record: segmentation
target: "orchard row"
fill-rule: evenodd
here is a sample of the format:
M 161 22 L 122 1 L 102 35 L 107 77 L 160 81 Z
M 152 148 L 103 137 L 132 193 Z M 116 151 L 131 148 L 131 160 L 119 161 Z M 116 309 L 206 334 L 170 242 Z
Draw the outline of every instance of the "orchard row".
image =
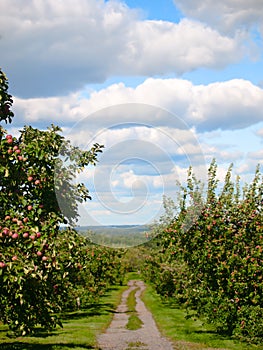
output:
M 159 234 L 155 239 L 155 247 L 152 254 L 146 258 L 145 276 L 154 285 L 158 293 L 173 300 L 180 305 L 186 307 L 190 315 L 197 316 L 214 325 L 218 332 L 253 342 L 262 342 L 263 338 L 263 192 L 262 174 L 257 167 L 254 179 L 250 185 L 245 185 L 242 191 L 238 181 L 231 181 L 232 166 L 227 173 L 223 189 L 218 190 L 217 169 L 216 161 L 212 161 L 208 173 L 208 186 L 205 195 L 201 191 L 202 186 L 189 168 L 187 185 L 182 192 L 180 209 L 168 225 L 159 225 Z
M 90 164 L 94 166 L 103 146 L 96 144 L 88 151 L 74 147 L 60 135 L 60 129 L 53 125 L 45 132 L 26 125 L 17 138 L 9 133 L 0 124 L 0 292 L 1 296 L 0 307 L 0 320 L 18 334 L 31 333 L 38 324 L 49 329 L 61 324 L 58 316 L 61 311 L 87 305 L 104 292 L 109 284 L 120 282 L 121 276 L 120 252 L 94 246 L 70 228 L 61 230 L 61 224 L 71 224 L 76 220 L 78 203 L 90 198 L 88 190 L 82 183 L 73 183 L 74 175 Z M 0 69 L 0 121 L 11 122 L 14 116 L 11 110 L 12 98 L 8 93 L 8 82 L 4 74 Z M 62 156 L 68 159 L 69 166 L 63 165 Z

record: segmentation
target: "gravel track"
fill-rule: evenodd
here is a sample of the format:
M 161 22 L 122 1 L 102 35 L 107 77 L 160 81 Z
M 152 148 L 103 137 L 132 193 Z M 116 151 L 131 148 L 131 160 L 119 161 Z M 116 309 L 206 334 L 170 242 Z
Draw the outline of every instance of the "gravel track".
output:
M 151 314 L 145 306 L 144 302 L 141 299 L 141 295 L 145 288 L 145 285 L 143 281 L 135 280 L 131 280 L 128 284 L 129 288 L 123 293 L 121 302 L 118 307 L 110 325 L 106 332 L 100 335 L 97 340 L 98 342 L 99 349 L 104 350 L 128 350 L 132 349 L 143 350 L 174 350 L 172 343 L 162 336 L 159 331 Z M 129 317 L 127 306 L 127 297 L 131 291 L 138 288 L 135 294 L 136 302 L 136 311 L 143 324 L 141 328 L 137 330 L 129 330 L 125 328 Z

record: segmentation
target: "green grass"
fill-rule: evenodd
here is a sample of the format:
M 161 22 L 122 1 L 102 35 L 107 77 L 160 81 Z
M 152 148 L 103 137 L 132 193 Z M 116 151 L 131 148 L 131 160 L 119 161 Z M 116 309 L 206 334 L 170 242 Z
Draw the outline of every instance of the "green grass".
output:
M 99 303 L 91 305 L 90 308 L 80 311 L 68 313 L 63 316 L 63 328 L 58 328 L 50 333 L 38 329 L 34 336 L 19 337 L 15 338 L 10 337 L 7 326 L 0 325 L 0 350 L 78 350 L 97 349 L 96 344 L 96 336 L 104 331 L 109 325 L 112 319 L 114 311 L 119 303 L 120 302 L 122 293 L 127 287 L 121 287 L 117 286 L 112 288 L 100 299 Z
M 128 322 L 126 326 L 127 329 L 130 330 L 135 330 L 140 329 L 143 323 L 139 317 L 135 314 L 131 314 L 133 315 L 130 315 Z
M 136 292 L 140 289 L 138 288 L 134 289 L 129 293 L 127 300 L 127 304 L 128 312 L 133 313 L 131 312 L 136 312 L 136 301 L 135 296 Z
M 126 328 L 130 330 L 135 330 L 140 329 L 143 323 L 139 317 L 138 316 L 136 310 L 136 300 L 135 295 L 138 289 L 140 288 L 136 288 L 129 293 L 127 300 L 127 305 L 128 311 L 130 314 Z
M 212 327 L 207 326 L 203 326 L 203 322 L 199 320 L 185 319 L 186 314 L 185 311 L 177 308 L 168 302 L 164 302 L 154 291 L 151 287 L 147 286 L 142 298 L 146 306 L 152 313 L 157 325 L 162 333 L 176 343 L 176 349 L 204 349 L 208 347 L 213 348 L 218 348 L 232 350 L 248 350 L 246 349 L 257 350 L 263 350 L 263 345 L 254 345 L 241 343 L 233 340 L 233 339 L 220 336 L 214 331 Z
M 140 280 L 141 278 L 141 277 L 140 273 L 136 272 L 129 272 L 127 273 L 126 274 L 124 280 L 124 284 L 126 284 L 129 282 L 127 281 L 134 280 Z

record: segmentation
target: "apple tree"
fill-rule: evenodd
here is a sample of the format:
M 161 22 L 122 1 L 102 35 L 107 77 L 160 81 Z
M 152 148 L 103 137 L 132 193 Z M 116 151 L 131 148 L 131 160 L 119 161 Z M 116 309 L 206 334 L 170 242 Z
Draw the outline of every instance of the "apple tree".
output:
M 232 165 L 228 168 L 222 190 L 218 188 L 217 167 L 214 159 L 208 170 L 208 177 L 206 195 L 201 199 L 200 187 L 192 176 L 188 177 L 187 185 L 182 193 L 182 198 L 188 197 L 188 207 L 184 211 L 184 205 L 174 220 L 156 238 L 156 248 L 147 258 L 144 273 L 162 296 L 169 297 L 187 308 L 189 315 L 198 316 L 209 323 L 213 324 L 217 331 L 240 339 L 255 343 L 262 343 L 263 315 L 263 304 L 262 300 L 263 282 L 263 178 L 258 165 L 253 180 L 249 183 L 240 188 L 240 179 L 232 180 Z M 197 207 L 201 202 L 201 209 L 198 216 L 192 215 L 191 207 Z M 185 229 L 187 213 L 190 209 L 192 224 Z
M 88 151 L 73 147 L 62 135 L 59 127 L 53 125 L 44 131 L 26 125 L 17 137 L 9 133 L 0 125 L 0 291 L 1 295 L 0 310 L 0 320 L 9 325 L 10 329 L 20 334 L 24 335 L 32 331 L 37 324 L 47 328 L 53 328 L 59 321 L 56 315 L 63 305 L 67 291 L 67 280 L 69 273 L 64 266 L 71 264 L 71 256 L 65 249 L 63 258 L 57 251 L 58 241 L 64 233 L 60 229 L 61 224 L 72 223 L 77 217 L 77 204 L 90 198 L 89 193 L 84 184 L 78 183 L 74 184 L 72 180 L 76 171 L 80 171 L 90 164 L 96 165 L 98 155 L 102 150 L 103 146 L 96 144 Z M 12 97 L 8 93 L 8 81 L 0 69 L 0 121 L 11 122 L 13 115 L 11 111 Z M 70 158 L 70 167 L 64 166 L 60 159 L 61 149 L 64 157 Z M 58 204 L 59 195 L 67 205 L 61 210 Z M 59 172 L 54 171 L 58 168 Z

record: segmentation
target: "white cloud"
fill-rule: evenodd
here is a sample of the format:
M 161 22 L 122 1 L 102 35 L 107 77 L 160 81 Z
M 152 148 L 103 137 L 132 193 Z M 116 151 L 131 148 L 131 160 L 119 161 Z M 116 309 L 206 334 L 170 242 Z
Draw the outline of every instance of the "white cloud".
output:
M 180 23 L 176 24 L 170 22 L 158 21 L 152 21 L 136 22 L 136 26 L 133 28 L 132 33 L 125 50 L 123 58 L 124 66 L 126 63 L 126 68 L 132 71 L 136 74 L 147 75 L 153 75 L 173 72 L 181 74 L 199 67 L 208 67 L 219 68 L 223 67 L 231 62 L 239 60 L 241 52 L 237 55 L 233 53 L 239 45 L 238 40 L 234 40 L 230 38 L 221 36 L 218 32 L 200 23 L 184 19 Z
M 35 125 L 41 123 L 45 124 L 50 122 L 55 119 L 57 124 L 62 125 L 62 122 L 65 128 L 68 123 L 73 123 L 77 121 L 78 115 L 76 115 L 75 108 L 80 105 L 80 100 L 79 95 L 77 93 L 64 96 L 41 98 L 28 98 L 30 99 L 16 98 L 14 96 L 14 104 L 13 109 L 15 113 L 14 123 L 26 123 Z
M 202 179 L 207 175 L 205 169 L 214 157 L 220 165 L 220 181 L 228 165 L 233 161 L 237 167 L 237 173 L 252 173 L 262 154 L 247 153 L 236 146 L 229 130 L 228 140 L 223 144 L 218 142 L 225 139 L 225 130 L 219 131 L 218 128 L 232 130 L 258 123 L 262 120 L 263 100 L 263 90 L 245 80 L 234 80 L 206 85 L 195 86 L 189 81 L 177 79 L 148 79 L 134 88 L 127 87 L 122 83 L 91 93 L 89 97 L 84 97 L 85 93 L 81 92 L 62 97 L 24 100 L 16 97 L 15 104 L 18 111 L 26 117 L 29 111 L 30 120 L 37 122 L 38 118 L 47 121 L 44 115 L 48 112 L 52 116 L 59 115 L 59 122 L 69 126 L 64 127 L 66 136 L 79 146 L 89 148 L 92 143 L 97 142 L 106 145 L 103 154 L 99 156 L 99 164 L 86 175 L 81 178 L 90 188 L 93 201 L 102 203 L 114 211 L 133 212 L 149 201 L 157 192 L 160 196 L 164 193 L 175 196 L 177 188 L 176 181 L 184 182 L 189 165 L 194 165 L 194 173 L 199 173 Z M 149 106 L 145 103 L 157 105 L 161 107 Z M 190 125 L 196 125 L 198 131 Z M 76 119 L 79 123 L 75 124 Z
M 210 131 L 218 129 L 231 130 L 244 128 L 262 121 L 263 117 L 263 89 L 246 80 L 238 79 L 204 85 L 194 85 L 189 81 L 178 79 L 157 79 L 149 78 L 135 88 L 126 87 L 123 83 L 115 84 L 101 90 L 92 92 L 90 96 L 86 98 L 80 93 L 62 97 L 29 99 L 15 98 L 15 112 L 26 122 L 48 122 L 67 123 L 73 125 L 74 122 L 81 122 L 73 126 L 87 130 L 102 130 L 117 125 L 122 126 L 126 123 L 140 123 L 155 127 L 164 127 L 184 129 L 195 127 L 200 131 Z
M 194 99 L 195 103 L 189 108 L 193 118 L 201 121 L 202 122 L 198 125 L 211 130 L 218 128 L 227 129 L 234 129 L 243 128 L 261 121 L 263 115 L 261 111 L 263 100 L 263 90 L 252 84 L 251 82 L 240 79 L 236 79 L 226 82 L 209 84 L 207 87 L 198 86 L 195 90 L 196 95 Z
M 92 143 L 97 142 L 105 146 L 105 151 L 110 153 L 115 149 L 117 150 L 118 158 L 121 159 L 125 159 L 125 156 L 129 156 L 127 149 L 132 147 L 134 155 L 140 155 L 148 157 L 148 160 L 165 160 L 165 157 L 183 153 L 192 154 L 199 152 L 196 132 L 192 129 L 188 130 L 183 130 L 165 127 L 161 127 L 151 128 L 143 125 L 139 126 L 123 125 L 123 127 L 119 129 L 105 129 L 100 130 L 95 134 L 87 129 L 79 129 L 76 127 L 68 134 L 69 138 L 74 144 L 88 149 Z
M 262 149 L 257 151 L 251 152 L 248 153 L 248 158 L 252 159 L 259 162 L 259 163 L 263 164 L 263 151 Z
M 214 158 L 220 163 L 224 163 L 228 164 L 236 162 L 238 162 L 244 158 L 245 156 L 244 152 L 238 151 L 228 151 L 226 146 L 224 149 L 223 149 L 218 146 L 209 145 L 205 143 L 202 143 L 202 148 L 204 155 L 205 153 L 205 158 L 207 162 L 212 161 L 210 160 Z
M 133 212 L 125 212 L 124 206 L 127 210 L 129 203 L 128 199 L 127 202 L 119 201 L 118 205 L 120 210 L 116 210 L 116 208 L 108 207 L 108 210 L 105 206 L 105 202 L 100 201 L 92 201 L 83 206 L 81 216 L 81 225 L 105 225 L 117 223 L 120 224 L 147 224 L 151 223 L 155 220 L 157 220 L 163 210 L 162 206 L 162 202 L 161 198 L 159 194 L 155 194 L 148 200 L 142 203 L 138 197 L 134 199 L 135 209 Z
M 178 23 L 141 20 L 137 12 L 129 8 L 123 3 L 117 1 L 87 0 L 73 0 L 55 1 L 47 0 L 29 1 L 3 0 L 0 3 L 0 35 L 1 63 L 12 83 L 11 87 L 14 94 L 27 97 L 38 96 L 52 96 L 56 94 L 63 94 L 82 88 L 85 84 L 93 82 L 101 82 L 114 75 L 156 75 L 170 73 L 180 74 L 201 67 L 220 68 L 239 60 L 243 54 L 240 44 L 240 38 L 231 38 L 221 35 L 216 31 L 200 23 L 185 19 Z
M 256 168 L 260 163 L 261 166 L 261 173 L 263 165 L 262 162 L 262 157 L 260 160 L 256 158 L 251 157 L 251 158 L 248 156 L 245 161 L 245 162 L 240 165 L 237 169 L 237 174 L 240 175 L 243 183 L 249 183 L 253 180 Z
M 245 0 L 224 0 L 220 1 L 208 0 L 199 1 L 193 0 L 174 0 L 175 5 L 179 7 L 185 15 L 202 21 L 225 32 L 233 33 L 237 29 L 249 28 L 257 26 L 262 26 L 263 14 L 263 2 L 258 0 L 253 0 L 249 1 Z

